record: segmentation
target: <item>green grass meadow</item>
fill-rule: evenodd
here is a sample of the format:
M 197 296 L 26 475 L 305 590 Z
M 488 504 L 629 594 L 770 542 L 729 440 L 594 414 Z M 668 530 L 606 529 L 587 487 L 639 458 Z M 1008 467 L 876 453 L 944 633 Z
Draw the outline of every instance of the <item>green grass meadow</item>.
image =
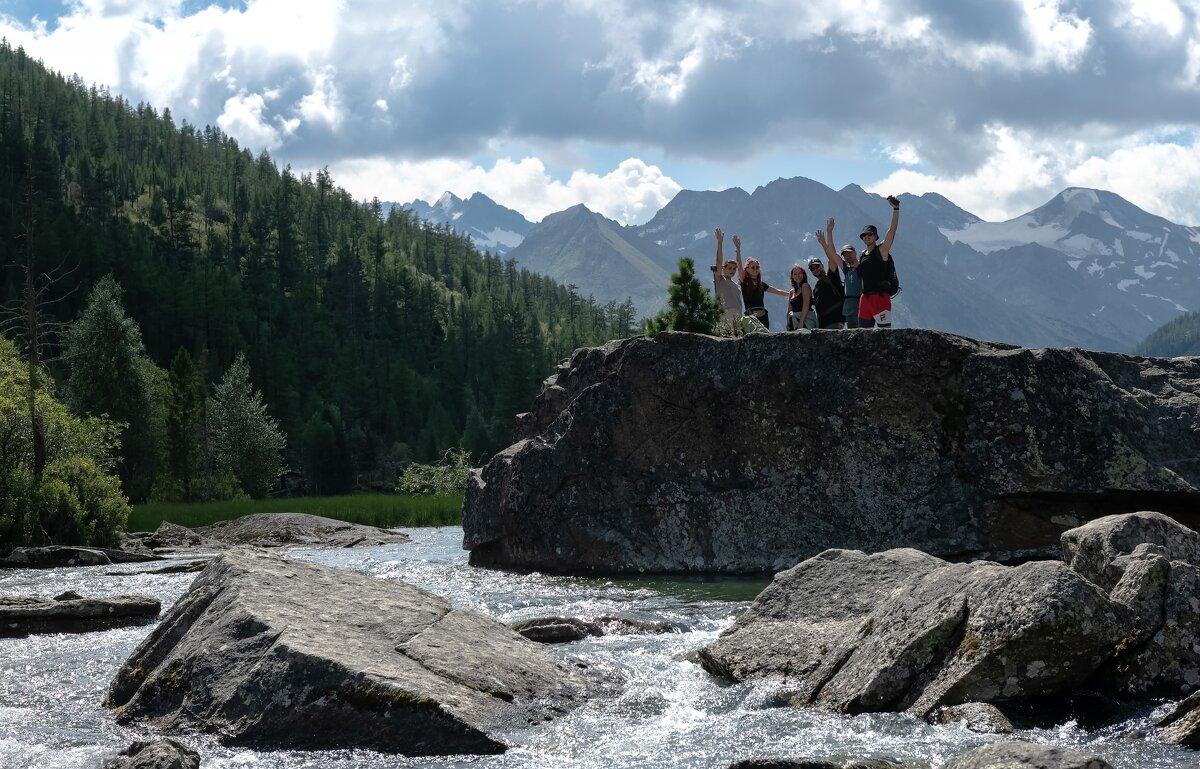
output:
M 463 494 L 415 496 L 380 494 L 364 494 L 329 497 L 306 497 L 198 503 L 150 503 L 134 505 L 128 524 L 128 531 L 154 531 L 163 520 L 193 528 L 254 513 L 275 512 L 291 512 L 306 513 L 335 519 L 387 528 L 460 525 Z

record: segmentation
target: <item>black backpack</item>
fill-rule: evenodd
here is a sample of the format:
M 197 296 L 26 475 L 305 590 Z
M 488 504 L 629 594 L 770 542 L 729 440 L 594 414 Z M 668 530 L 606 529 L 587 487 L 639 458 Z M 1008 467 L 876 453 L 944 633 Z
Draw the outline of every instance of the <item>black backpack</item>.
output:
M 889 253 L 889 258 L 887 261 L 888 273 L 887 282 L 884 288 L 891 297 L 896 296 L 901 290 L 895 265 L 895 259 L 893 254 Z

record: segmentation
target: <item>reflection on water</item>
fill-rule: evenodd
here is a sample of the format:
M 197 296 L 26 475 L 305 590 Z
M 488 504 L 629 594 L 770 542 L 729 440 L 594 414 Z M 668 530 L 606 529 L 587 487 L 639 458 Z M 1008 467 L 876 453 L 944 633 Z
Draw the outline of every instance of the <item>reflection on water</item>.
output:
M 462 548 L 460 527 L 411 530 L 412 544 L 336 551 L 293 551 L 293 555 L 387 579 L 404 580 L 508 622 L 548 615 L 591 617 L 612 614 L 670 622 L 683 632 L 657 636 L 606 636 L 552 648 L 556 654 L 582 659 L 595 669 L 619 675 L 627 684 L 618 696 L 594 701 L 558 721 L 504 735 L 515 747 L 502 756 L 411 759 L 362 751 L 260 752 L 222 747 L 206 737 L 184 737 L 204 755 L 203 769 L 397 769 L 401 767 L 475 767 L 482 769 L 641 767 L 717 769 L 743 758 L 851 755 L 891 758 L 918 766 L 940 766 L 949 757 L 990 739 L 956 727 L 933 727 L 901 715 L 837 716 L 819 712 L 777 707 L 773 685 L 723 685 L 683 657 L 713 639 L 766 583 L 767 579 L 583 578 L 509 573 L 469 568 Z M 89 769 L 147 733 L 117 726 L 99 703 L 115 671 L 150 629 L 144 626 L 90 634 L 0 640 L 0 769 Z M 1090 733 L 1069 722 L 1019 734 L 1024 739 L 1086 748 L 1105 757 L 1119 769 L 1196 769 L 1197 754 L 1130 737 L 1130 731 L 1147 723 L 1144 711 L 1124 724 Z M 70 588 L 85 594 L 151 593 L 170 605 L 185 591 L 194 574 L 102 576 L 114 566 L 65 570 L 0 572 L 0 592 L 53 595 Z M 114 569 L 133 572 L 145 567 L 130 565 Z

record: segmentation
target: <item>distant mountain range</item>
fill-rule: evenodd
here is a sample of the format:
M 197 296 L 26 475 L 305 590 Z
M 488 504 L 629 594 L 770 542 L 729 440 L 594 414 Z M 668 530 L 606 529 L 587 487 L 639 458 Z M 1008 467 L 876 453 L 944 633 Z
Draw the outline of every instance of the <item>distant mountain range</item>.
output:
M 500 205 L 484 194 L 476 192 L 465 200 L 446 192 L 432 204 L 419 199 L 407 204 L 385 203 L 385 208 L 398 207 L 411 209 L 420 219 L 449 225 L 461 234 L 470 236 L 478 248 L 499 255 L 504 255 L 521 243 L 535 225 L 518 212 Z
M 1128 352 L 1155 329 L 1183 313 L 1200 308 L 1200 228 L 1179 225 L 1146 212 L 1111 192 L 1071 187 L 1031 212 L 1006 222 L 986 222 L 938 194 L 902 195 L 901 223 L 894 250 L 902 288 L 896 304 L 897 325 L 920 326 L 1032 346 L 1073 346 Z M 767 281 L 786 288 L 789 266 L 821 252 L 813 234 L 830 215 L 837 219 L 836 242 L 860 244 L 856 237 L 863 224 L 876 223 L 883 232 L 891 214 L 885 200 L 853 184 L 836 191 L 817 182 L 799 177 L 776 180 L 755 190 L 681 191 L 645 225 L 625 227 L 580 205 L 549 216 L 536 225 L 478 193 L 465 202 L 448 193 L 432 206 L 419 201 L 408 206 L 424 218 L 448 224 L 473 237 L 485 249 L 482 234 L 503 233 L 505 253 L 525 268 L 541 272 L 603 302 L 631 297 L 642 314 L 652 314 L 665 304 L 667 282 L 680 256 L 693 256 L 702 275 L 713 258 L 716 226 L 741 235 L 745 255 L 761 259 Z M 782 323 L 783 299 L 772 318 Z

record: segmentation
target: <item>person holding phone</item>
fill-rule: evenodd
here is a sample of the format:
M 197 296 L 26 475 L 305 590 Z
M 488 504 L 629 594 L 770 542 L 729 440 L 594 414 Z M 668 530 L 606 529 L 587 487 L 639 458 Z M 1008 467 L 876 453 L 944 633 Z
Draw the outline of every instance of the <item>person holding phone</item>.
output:
M 866 328 L 876 327 L 887 328 L 892 326 L 891 312 L 892 308 L 891 296 L 887 289 L 890 285 L 888 260 L 898 225 L 900 202 L 896 196 L 890 194 L 886 199 L 893 209 L 890 226 L 880 243 L 876 225 L 867 224 L 859 235 L 865 246 L 859 261 L 858 271 L 862 284 L 862 294 L 859 301 L 859 312 L 860 326 Z

